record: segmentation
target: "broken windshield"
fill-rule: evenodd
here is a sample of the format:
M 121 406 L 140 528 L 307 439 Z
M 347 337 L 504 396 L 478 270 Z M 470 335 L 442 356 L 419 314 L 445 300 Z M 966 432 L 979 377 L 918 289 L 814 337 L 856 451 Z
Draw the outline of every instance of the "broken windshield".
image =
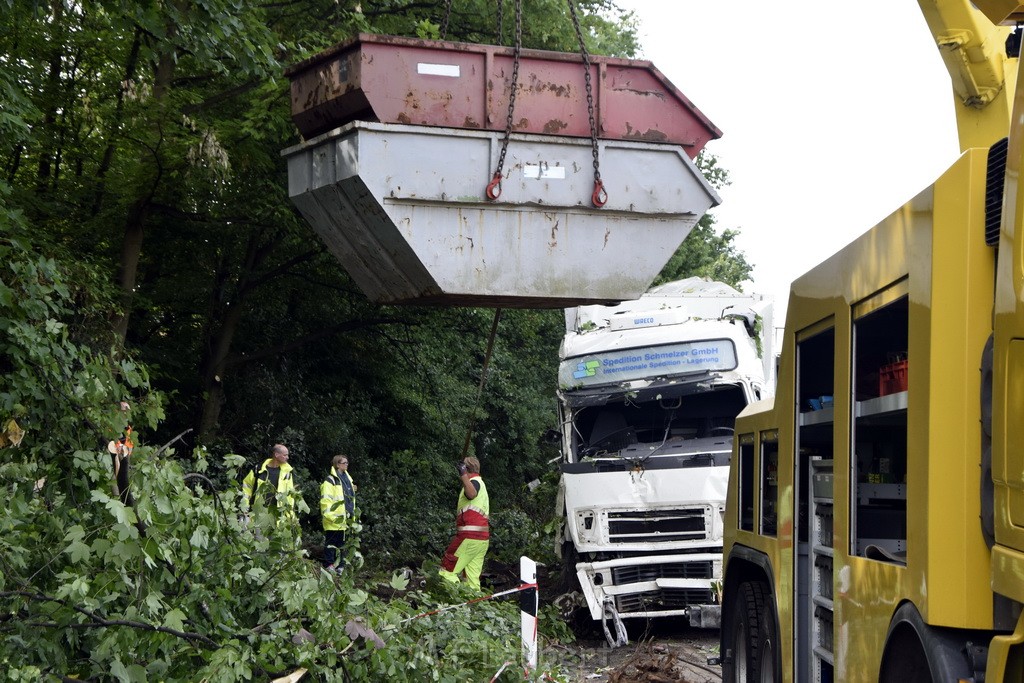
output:
M 578 406 L 572 411 L 573 441 L 576 460 L 588 457 L 636 456 L 669 454 L 676 455 L 690 451 L 694 440 L 716 437 L 731 437 L 735 417 L 748 402 L 740 384 L 726 384 L 695 393 L 680 390 L 675 392 L 662 391 L 649 397 L 619 394 L 618 400 L 611 400 L 595 405 Z

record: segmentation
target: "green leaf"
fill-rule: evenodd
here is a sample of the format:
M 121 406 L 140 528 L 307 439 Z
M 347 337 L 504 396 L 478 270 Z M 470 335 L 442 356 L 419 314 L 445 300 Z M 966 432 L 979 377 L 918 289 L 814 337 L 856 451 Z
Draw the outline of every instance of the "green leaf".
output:
M 410 580 L 403 572 L 399 572 L 395 571 L 392 575 L 390 582 L 391 587 L 399 591 L 403 591 L 408 587 Z
M 151 614 L 154 615 L 161 613 L 163 611 L 164 607 L 161 593 L 154 591 L 149 593 L 145 599 L 145 603 Z
M 138 664 L 133 664 L 128 667 L 128 672 L 130 679 L 134 683 L 146 683 L 148 679 L 147 673 L 145 668 Z
M 169 515 L 173 513 L 173 509 L 170 500 L 167 495 L 158 492 L 153 498 L 154 505 L 159 512 L 166 515 Z
M 77 563 L 82 562 L 88 559 L 91 551 L 90 546 L 80 541 L 76 540 L 71 543 L 64 551 L 69 554 L 72 562 Z
M 184 631 L 184 622 L 187 616 L 180 610 L 176 608 L 169 611 L 166 615 L 163 622 L 164 627 L 179 631 Z
M 207 548 L 209 540 L 208 530 L 205 526 L 199 525 L 194 531 L 190 539 L 190 544 L 198 548 Z
M 111 663 L 110 673 L 121 683 L 132 683 L 132 679 L 127 669 L 118 658 Z
M 117 523 L 112 528 L 117 534 L 119 540 L 121 541 L 134 540 L 139 538 L 139 532 L 137 527 L 122 523 Z
M 119 499 L 110 498 L 106 501 L 105 506 L 114 516 L 118 523 L 125 525 L 131 525 L 136 524 L 138 520 L 134 510 L 126 506 Z
M 133 559 L 142 556 L 142 551 L 140 545 L 136 542 L 119 541 L 112 546 L 112 556 L 123 559 Z
M 363 605 L 366 601 L 368 597 L 368 592 L 358 589 L 354 589 L 349 595 L 348 603 L 350 607 L 357 607 Z
M 248 570 L 245 575 L 251 583 L 262 583 L 268 574 L 268 572 L 262 568 L 258 567 L 253 567 Z

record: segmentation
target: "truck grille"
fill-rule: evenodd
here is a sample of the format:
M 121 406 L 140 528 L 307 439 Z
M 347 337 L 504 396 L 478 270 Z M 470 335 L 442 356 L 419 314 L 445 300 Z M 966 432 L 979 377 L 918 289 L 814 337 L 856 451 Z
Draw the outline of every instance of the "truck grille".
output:
M 632 612 L 653 612 L 682 609 L 690 605 L 707 604 L 712 603 L 712 593 L 710 589 L 694 588 L 664 588 L 645 592 L 616 596 L 616 610 L 623 613 Z M 712 561 L 698 561 L 697 562 L 675 563 L 621 567 L 612 569 L 613 583 L 617 586 L 647 581 L 653 581 L 659 578 L 688 578 L 711 579 L 713 575 Z
M 661 611 L 680 610 L 692 605 L 712 604 L 711 590 L 702 589 L 662 589 L 653 591 L 636 594 L 617 596 L 615 600 L 617 612 L 628 613 L 644 612 L 655 613 Z
M 712 561 L 700 561 L 658 564 L 636 565 L 612 568 L 612 575 L 613 585 L 620 586 L 628 584 L 649 581 L 654 581 L 661 578 L 684 579 L 713 579 L 713 570 Z
M 707 536 L 705 508 L 701 507 L 692 508 L 620 512 L 608 513 L 609 539 L 612 543 L 633 543 L 637 542 L 650 543 L 696 540 L 705 540 Z

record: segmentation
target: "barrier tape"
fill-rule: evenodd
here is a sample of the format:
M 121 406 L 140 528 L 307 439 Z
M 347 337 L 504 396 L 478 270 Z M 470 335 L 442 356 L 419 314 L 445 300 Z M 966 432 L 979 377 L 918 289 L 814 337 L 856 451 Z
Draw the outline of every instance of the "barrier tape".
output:
M 449 605 L 438 609 L 422 613 L 398 622 L 396 625 L 401 625 L 423 617 L 439 614 L 445 612 L 472 604 L 532 589 L 539 589 L 538 583 L 531 583 L 529 584 L 523 584 L 515 588 L 474 599 L 466 602 L 453 605 Z
M 495 683 L 499 677 L 512 662 L 510 661 L 505 661 L 499 670 L 493 675 L 489 681 L 489 683 Z

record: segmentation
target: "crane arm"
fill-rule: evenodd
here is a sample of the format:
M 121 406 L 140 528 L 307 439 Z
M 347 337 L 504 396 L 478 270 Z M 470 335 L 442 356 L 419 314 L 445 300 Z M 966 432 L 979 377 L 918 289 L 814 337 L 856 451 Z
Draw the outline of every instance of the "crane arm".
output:
M 1004 24 L 1024 20 L 1024 6 L 1008 0 L 919 0 L 919 5 L 950 75 L 956 100 L 956 116 L 961 151 L 974 147 L 987 147 L 1008 133 L 1011 117 L 1018 59 L 1006 57 L 1006 40 L 1012 29 Z

